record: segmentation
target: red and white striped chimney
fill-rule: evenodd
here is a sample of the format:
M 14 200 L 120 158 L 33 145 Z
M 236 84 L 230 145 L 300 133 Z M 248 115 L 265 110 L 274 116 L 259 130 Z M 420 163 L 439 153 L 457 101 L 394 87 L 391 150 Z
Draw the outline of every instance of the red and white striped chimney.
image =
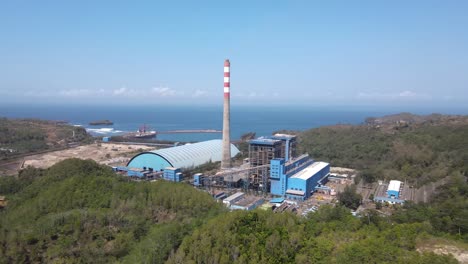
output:
M 224 63 L 224 96 L 225 98 L 229 98 L 230 96 L 230 62 L 227 58 Z
M 224 100 L 223 123 L 223 130 L 222 139 L 223 147 L 222 154 L 221 169 L 226 169 L 231 167 L 231 157 L 230 134 L 230 62 L 227 58 L 224 62 Z

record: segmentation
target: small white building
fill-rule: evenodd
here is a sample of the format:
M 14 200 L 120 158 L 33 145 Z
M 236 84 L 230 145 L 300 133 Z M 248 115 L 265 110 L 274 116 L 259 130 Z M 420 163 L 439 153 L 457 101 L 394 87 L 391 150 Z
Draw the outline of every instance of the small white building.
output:
M 394 198 L 398 199 L 400 195 L 400 188 L 403 182 L 395 180 L 391 180 L 388 186 L 387 190 L 387 194 L 389 198 Z

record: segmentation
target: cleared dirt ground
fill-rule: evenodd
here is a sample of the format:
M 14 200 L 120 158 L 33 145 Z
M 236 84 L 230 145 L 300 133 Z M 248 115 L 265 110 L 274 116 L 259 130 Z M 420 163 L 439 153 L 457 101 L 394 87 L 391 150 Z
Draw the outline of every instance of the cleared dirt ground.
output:
M 60 161 L 70 158 L 92 159 L 100 163 L 109 165 L 118 164 L 123 164 L 135 154 L 144 151 L 152 150 L 155 148 L 142 145 L 132 145 L 109 143 L 103 143 L 101 144 L 94 144 L 86 145 L 59 151 L 57 151 L 26 157 L 24 161 L 23 167 L 31 166 L 39 168 L 47 168 L 55 164 Z
M 441 238 L 429 238 L 427 239 L 420 239 L 418 242 L 417 240 L 416 249 L 419 252 L 433 252 L 437 254 L 452 254 L 459 262 L 464 264 L 468 262 L 468 249 L 467 245 L 461 242 L 454 241 Z

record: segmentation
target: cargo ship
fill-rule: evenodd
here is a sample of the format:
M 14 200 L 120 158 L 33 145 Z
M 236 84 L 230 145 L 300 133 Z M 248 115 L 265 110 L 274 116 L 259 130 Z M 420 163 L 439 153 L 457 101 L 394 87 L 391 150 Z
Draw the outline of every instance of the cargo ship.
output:
M 149 128 L 145 125 L 144 125 L 140 127 L 137 132 L 129 134 L 129 138 L 130 137 L 141 139 L 145 139 L 152 138 L 156 137 L 157 132 L 156 131 L 152 131 L 148 130 Z

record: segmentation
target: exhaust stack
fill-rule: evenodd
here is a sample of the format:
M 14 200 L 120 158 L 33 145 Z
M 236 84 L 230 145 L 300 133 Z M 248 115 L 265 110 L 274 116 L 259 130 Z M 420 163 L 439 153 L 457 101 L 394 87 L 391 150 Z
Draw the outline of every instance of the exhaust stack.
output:
M 231 168 L 231 157 L 230 134 L 230 62 L 227 58 L 224 62 L 224 100 L 223 123 L 223 133 L 222 137 L 223 147 L 222 154 L 221 169 L 226 169 Z

